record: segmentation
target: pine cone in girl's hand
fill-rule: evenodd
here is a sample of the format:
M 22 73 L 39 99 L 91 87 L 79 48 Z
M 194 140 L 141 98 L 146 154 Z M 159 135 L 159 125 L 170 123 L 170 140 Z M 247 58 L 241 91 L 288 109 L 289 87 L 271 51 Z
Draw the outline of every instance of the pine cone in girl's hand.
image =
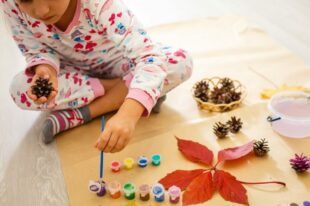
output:
M 41 77 L 36 80 L 34 85 L 30 88 L 32 88 L 32 93 L 37 96 L 37 98 L 43 97 L 43 96 L 47 98 L 51 93 L 54 89 L 51 82 L 50 83 L 48 79 L 41 78 Z
M 227 135 L 229 131 L 229 128 L 224 124 L 220 122 L 217 122 L 213 127 L 213 131 L 215 135 L 219 138 L 225 138 Z

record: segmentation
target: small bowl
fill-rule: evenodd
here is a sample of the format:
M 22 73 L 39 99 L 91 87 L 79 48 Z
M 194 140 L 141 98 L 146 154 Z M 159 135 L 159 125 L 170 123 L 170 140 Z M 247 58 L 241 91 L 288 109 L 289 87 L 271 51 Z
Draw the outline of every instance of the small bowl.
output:
M 199 109 L 208 111 L 213 112 L 224 112 L 235 109 L 236 108 L 240 106 L 246 95 L 246 90 L 244 86 L 237 80 L 230 79 L 233 81 L 235 88 L 236 92 L 241 92 L 241 97 L 238 101 L 234 101 L 228 104 L 217 104 L 210 102 L 205 102 L 195 96 L 195 89 L 199 82 L 204 81 L 209 84 L 209 88 L 211 91 L 215 87 L 219 85 L 221 79 L 223 79 L 224 78 L 217 77 L 214 77 L 210 78 L 206 78 L 202 79 L 194 84 L 192 88 L 192 95 L 193 97 L 196 101 L 199 108 Z
M 310 93 L 307 93 L 299 91 L 292 91 L 288 92 L 282 92 L 277 94 L 272 97 L 268 104 L 268 108 L 271 114 L 267 119 L 271 124 L 272 128 L 278 133 L 283 136 L 293 138 L 301 138 L 310 137 Z

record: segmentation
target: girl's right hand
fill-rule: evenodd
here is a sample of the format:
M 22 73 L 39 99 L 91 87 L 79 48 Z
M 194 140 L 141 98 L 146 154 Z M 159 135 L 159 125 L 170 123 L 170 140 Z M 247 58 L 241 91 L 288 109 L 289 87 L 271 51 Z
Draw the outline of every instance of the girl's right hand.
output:
M 57 94 L 58 92 L 58 85 L 57 74 L 55 69 L 49 65 L 45 64 L 40 64 L 35 67 L 35 74 L 32 79 L 29 89 L 27 90 L 27 94 L 29 98 L 33 100 L 36 104 L 42 104 L 47 103 L 53 100 Z M 43 96 L 39 98 L 32 92 L 32 86 L 35 85 L 36 80 L 38 79 L 41 78 L 48 79 L 50 83 L 52 83 L 53 90 L 48 97 Z

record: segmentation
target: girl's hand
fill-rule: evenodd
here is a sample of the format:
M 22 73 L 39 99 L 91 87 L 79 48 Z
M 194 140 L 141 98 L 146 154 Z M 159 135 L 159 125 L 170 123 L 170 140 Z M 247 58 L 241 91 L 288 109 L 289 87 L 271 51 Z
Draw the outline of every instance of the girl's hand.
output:
M 131 140 L 136 124 L 140 118 L 144 110 L 144 108 L 141 104 L 136 101 L 131 99 L 127 99 L 116 114 L 106 123 L 104 131 L 103 131 L 95 144 L 95 147 L 105 152 L 110 152 L 112 153 L 121 151 L 129 142 Z
M 42 104 L 47 103 L 54 99 L 58 92 L 58 85 L 57 74 L 54 68 L 53 69 L 50 65 L 44 64 L 40 64 L 42 65 L 37 65 L 35 68 L 35 74 L 32 79 L 32 81 L 28 90 L 27 89 L 27 94 L 29 98 L 33 100 L 36 104 Z M 48 79 L 52 84 L 53 90 L 48 97 L 43 96 L 39 98 L 32 92 L 32 86 L 35 85 L 36 80 L 38 79 L 41 78 Z

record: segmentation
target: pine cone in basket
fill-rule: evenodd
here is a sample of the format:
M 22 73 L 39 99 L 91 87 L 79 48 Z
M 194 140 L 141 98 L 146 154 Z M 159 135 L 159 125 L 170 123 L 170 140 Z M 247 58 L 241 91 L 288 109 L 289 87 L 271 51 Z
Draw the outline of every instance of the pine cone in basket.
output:
M 229 126 L 229 130 L 231 133 L 235 133 L 239 132 L 242 127 L 242 123 L 243 124 L 240 118 L 236 118 L 234 115 L 227 123 L 228 128 Z
M 41 96 L 48 97 L 50 95 L 54 88 L 53 89 L 52 83 L 50 83 L 48 79 L 44 79 L 40 77 L 35 81 L 35 85 L 32 86 L 32 93 L 37 96 L 37 98 L 43 97 Z
M 253 149 L 256 156 L 263 156 L 267 154 L 270 150 L 268 144 L 268 142 L 264 139 L 260 139 L 262 140 L 256 141 L 255 142 L 253 146 Z
M 220 123 L 222 122 L 217 122 L 213 127 L 213 131 L 215 135 L 219 138 L 225 138 L 227 135 L 229 131 L 229 127 L 228 129 L 227 125 Z
M 230 92 L 231 98 L 232 101 L 237 101 L 241 99 L 241 92 L 232 91 Z
M 217 104 L 221 104 L 225 102 L 224 101 L 225 97 L 223 95 L 223 91 L 218 87 L 214 87 L 212 91 L 210 93 L 210 99 L 213 103 Z
M 195 88 L 194 93 L 195 97 L 199 98 L 200 99 L 205 102 L 208 102 L 209 99 L 208 94 L 209 90 L 209 86 L 207 82 L 203 80 L 199 82 L 198 82 Z
M 235 87 L 233 81 L 229 78 L 222 78 L 224 79 L 220 79 L 219 83 L 221 86 L 220 88 L 224 91 L 229 91 L 234 90 Z

